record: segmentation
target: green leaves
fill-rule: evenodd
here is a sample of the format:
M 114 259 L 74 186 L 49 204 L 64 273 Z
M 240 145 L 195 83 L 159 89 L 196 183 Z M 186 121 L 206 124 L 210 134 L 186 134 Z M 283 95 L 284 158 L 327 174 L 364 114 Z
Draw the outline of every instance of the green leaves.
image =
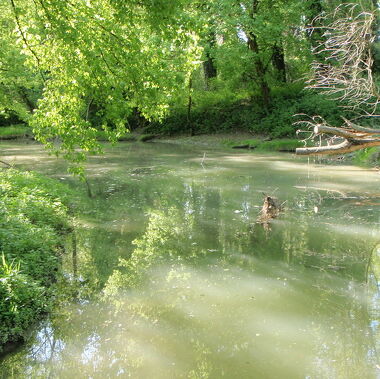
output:
M 173 105 L 184 104 L 188 98 L 189 80 L 201 72 L 203 61 L 212 61 L 219 76 L 213 81 L 222 82 L 222 86 L 230 91 L 240 91 L 251 96 L 259 91 L 269 99 L 271 89 L 280 82 L 297 80 L 308 71 L 309 56 L 309 43 L 304 25 L 308 17 L 308 2 L 277 0 L 214 0 L 206 2 L 201 0 L 135 0 L 127 1 L 105 0 L 41 0 L 34 2 L 23 0 L 14 0 L 0 4 L 0 23 L 4 31 L 0 39 L 5 48 L 0 53 L 0 110 L 16 112 L 22 119 L 30 123 L 38 140 L 77 165 L 83 161 L 87 154 L 101 152 L 91 121 L 96 120 L 98 128 L 102 125 L 112 140 L 128 129 L 128 119 L 134 111 L 147 120 L 163 120 L 169 113 Z M 248 39 L 254 40 L 255 46 L 247 44 Z M 201 86 L 194 81 L 194 90 Z M 73 170 L 80 171 L 78 166 Z
M 25 0 L 14 0 L 15 7 L 3 6 L 6 11 L 4 18 L 9 36 L 7 43 L 8 48 L 17 40 L 16 51 L 23 66 L 31 67 L 34 76 L 41 72 L 46 79 L 42 97 L 30 122 L 38 139 L 56 151 L 63 152 L 66 158 L 74 162 L 81 162 L 88 152 L 98 152 L 99 148 L 88 120 L 89 103 L 97 105 L 104 123 L 104 128 L 115 130 L 119 133 L 125 131 L 128 116 L 135 107 L 146 119 L 161 119 L 167 112 L 169 103 L 194 68 L 193 62 L 198 60 L 200 52 L 190 10 L 191 1 L 183 0 L 169 2 L 160 0 L 120 2 L 109 0 L 73 1 L 41 0 L 33 4 Z M 11 66 L 8 60 L 4 65 Z
M 22 172 L 12 169 L 0 170 L 0 351 L 3 344 L 9 341 L 16 341 L 23 338 L 26 330 L 46 311 L 51 304 L 52 286 L 60 266 L 60 255 L 64 237 L 71 229 L 67 206 L 70 193 L 66 187 L 53 180 L 28 172 Z

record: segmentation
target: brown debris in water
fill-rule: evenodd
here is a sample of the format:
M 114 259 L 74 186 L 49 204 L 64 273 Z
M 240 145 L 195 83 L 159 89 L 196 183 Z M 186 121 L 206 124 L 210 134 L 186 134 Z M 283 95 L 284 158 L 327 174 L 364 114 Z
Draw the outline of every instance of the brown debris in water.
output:
M 257 222 L 263 224 L 268 224 L 269 221 L 275 218 L 279 215 L 282 210 L 282 206 L 281 205 L 276 198 L 266 195 L 265 194 L 264 202 L 259 216 Z

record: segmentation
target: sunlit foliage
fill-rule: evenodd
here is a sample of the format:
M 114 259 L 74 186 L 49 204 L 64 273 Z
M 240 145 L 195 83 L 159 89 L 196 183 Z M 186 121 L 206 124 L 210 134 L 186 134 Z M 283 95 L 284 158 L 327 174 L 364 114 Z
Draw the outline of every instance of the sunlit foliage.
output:
M 45 312 L 51 304 L 51 286 L 55 279 L 60 266 L 60 256 L 62 252 L 64 236 L 71 228 L 67 209 L 68 199 L 67 188 L 41 176 L 27 172 L 10 169 L 0 171 L 0 250 L 1 254 L 0 267 L 0 348 L 7 342 L 20 340 L 24 338 L 27 329 Z

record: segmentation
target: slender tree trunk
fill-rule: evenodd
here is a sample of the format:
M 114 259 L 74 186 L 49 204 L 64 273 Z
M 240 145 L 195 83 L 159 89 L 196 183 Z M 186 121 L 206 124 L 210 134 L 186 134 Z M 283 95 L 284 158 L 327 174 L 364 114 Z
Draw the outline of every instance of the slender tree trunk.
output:
M 188 97 L 187 116 L 187 120 L 188 126 L 190 130 L 190 135 L 193 136 L 194 136 L 194 132 L 193 125 L 191 121 L 191 112 L 193 103 L 192 94 L 192 78 L 189 79 L 188 92 Z
M 376 54 L 376 52 L 374 44 L 373 44 L 371 48 L 371 52 L 373 61 L 372 68 L 372 73 L 377 75 L 380 71 L 380 59 L 378 58 L 378 54 Z M 375 22 L 373 22 L 372 32 L 375 37 L 375 41 L 376 43 L 378 39 L 380 34 L 379 31 L 379 18 L 377 17 Z M 377 0 L 373 0 L 373 5 L 374 9 L 378 9 Z
M 266 69 L 262 61 L 258 55 L 260 51 L 258 45 L 256 36 L 252 32 L 247 34 L 248 39 L 247 43 L 250 50 L 255 54 L 254 59 L 254 63 L 255 71 L 257 79 L 256 79 L 259 86 L 264 105 L 267 108 L 270 104 L 270 89 L 265 77 Z
M 75 230 L 73 230 L 72 235 L 72 258 L 73 276 L 74 280 L 78 279 L 77 278 L 77 240 Z
M 319 27 L 323 26 L 318 18 L 322 13 L 324 9 L 321 0 L 311 0 L 309 7 L 309 14 L 306 21 L 307 32 L 307 36 L 312 46 L 314 47 L 318 46 L 321 42 L 323 38 L 324 29 Z M 324 57 L 319 57 L 322 58 Z
M 27 94 L 27 92 L 25 88 L 24 87 L 20 87 L 18 90 L 20 96 L 27 107 L 30 113 L 34 112 L 32 111 L 37 107 L 33 103 L 29 98 Z
M 260 57 L 260 49 L 257 40 L 257 36 L 251 31 L 245 34 L 247 35 L 247 43 L 248 47 L 254 55 L 254 65 L 256 76 L 256 80 L 259 86 L 261 94 L 265 108 L 268 108 L 270 104 L 270 88 L 265 77 L 266 72 L 266 68 Z M 252 4 L 252 8 L 250 12 L 250 18 L 254 19 L 258 9 L 258 0 L 253 0 Z

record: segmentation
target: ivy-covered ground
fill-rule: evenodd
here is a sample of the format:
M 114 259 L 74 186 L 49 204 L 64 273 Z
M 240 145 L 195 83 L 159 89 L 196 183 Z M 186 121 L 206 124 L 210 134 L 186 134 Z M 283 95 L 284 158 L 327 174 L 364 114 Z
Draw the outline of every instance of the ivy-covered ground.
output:
M 13 169 L 0 169 L 0 354 L 6 344 L 23 340 L 29 327 L 50 310 L 52 304 L 54 292 L 54 284 L 60 269 L 61 259 L 63 252 L 64 240 L 72 228 L 69 208 L 70 192 L 66 186 L 55 181 L 32 172 L 25 172 Z

